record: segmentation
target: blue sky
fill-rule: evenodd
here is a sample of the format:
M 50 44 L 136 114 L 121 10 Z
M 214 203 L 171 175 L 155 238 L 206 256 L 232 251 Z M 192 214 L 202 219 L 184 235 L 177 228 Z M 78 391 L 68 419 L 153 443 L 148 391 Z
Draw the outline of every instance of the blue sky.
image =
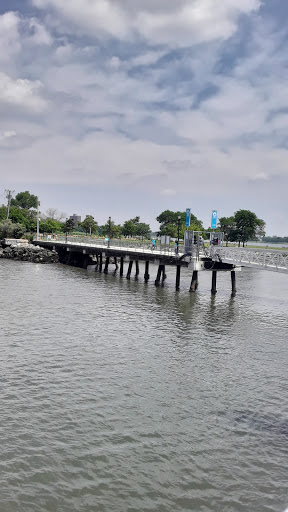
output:
M 250 209 L 267 222 L 267 234 L 288 235 L 287 218 L 287 196 L 288 182 L 287 157 L 288 100 L 287 33 L 288 2 L 278 0 L 159 0 L 0 0 L 0 200 L 5 201 L 4 189 L 29 190 L 40 197 L 42 211 L 52 207 L 69 214 L 92 214 L 99 223 L 104 223 L 110 214 L 117 223 L 140 214 L 142 220 L 157 229 L 156 216 L 165 209 L 183 210 L 190 206 L 194 214 L 209 226 L 212 209 L 217 209 L 220 216 L 229 216 L 241 208 Z

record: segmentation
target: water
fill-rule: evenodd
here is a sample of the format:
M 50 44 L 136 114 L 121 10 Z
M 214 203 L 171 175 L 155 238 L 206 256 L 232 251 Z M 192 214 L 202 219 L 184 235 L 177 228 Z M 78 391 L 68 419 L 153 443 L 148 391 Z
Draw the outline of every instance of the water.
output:
M 155 288 L 153 283 L 156 267 L 151 268 L 151 280 L 147 286 L 143 282 L 143 267 L 138 281 L 121 279 L 117 276 L 98 274 L 59 265 L 47 266 L 0 260 L 1 306 L 0 314 L 1 340 L 0 505 L 1 512 L 173 512 L 177 511 L 230 512 L 282 512 L 288 504 L 287 479 L 288 432 L 287 312 L 288 275 L 246 269 L 237 275 L 238 295 L 233 299 L 230 295 L 230 278 L 228 274 L 219 275 L 217 297 L 210 298 L 211 276 L 208 272 L 199 274 L 200 286 L 196 295 L 188 294 L 190 275 L 183 270 L 180 293 L 175 293 L 175 269 L 168 269 L 168 278 L 164 288 Z

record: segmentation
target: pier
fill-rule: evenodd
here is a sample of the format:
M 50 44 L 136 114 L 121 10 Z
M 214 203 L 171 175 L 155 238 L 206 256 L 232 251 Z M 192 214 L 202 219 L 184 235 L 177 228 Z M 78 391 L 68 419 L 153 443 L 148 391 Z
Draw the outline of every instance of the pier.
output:
M 86 237 L 62 237 L 55 239 L 35 240 L 33 244 L 56 250 L 59 256 L 60 263 L 87 269 L 91 264 L 97 272 L 108 273 L 112 268 L 114 273 L 129 280 L 133 274 L 137 278 L 140 272 L 139 262 L 145 262 L 144 275 L 144 280 L 147 284 L 150 279 L 149 269 L 151 264 L 158 265 L 157 274 L 154 282 L 155 286 L 162 286 L 167 278 L 166 271 L 167 266 L 175 267 L 175 288 L 179 291 L 181 280 L 181 268 L 185 267 L 191 271 L 191 282 L 189 291 L 195 294 L 199 285 L 199 273 L 205 271 L 211 272 L 211 292 L 214 296 L 217 292 L 217 272 L 229 272 L 231 277 L 231 289 L 232 295 L 236 295 L 236 272 L 241 271 L 241 267 L 249 267 L 257 269 L 288 273 L 288 254 L 278 250 L 252 249 L 224 247 L 223 242 L 218 232 L 215 245 L 215 233 L 213 233 L 209 245 L 205 245 L 196 232 L 188 232 L 183 244 L 175 247 L 163 245 L 154 246 L 148 242 L 133 242 L 118 240 L 90 239 Z
M 181 282 L 181 269 L 185 267 L 191 270 L 191 282 L 189 291 L 195 294 L 199 285 L 199 272 L 204 271 L 211 272 L 211 294 L 217 294 L 217 275 L 219 271 L 231 273 L 231 280 L 232 294 L 236 294 L 236 281 L 235 272 L 242 269 L 239 265 L 220 261 L 218 257 L 214 261 L 211 257 L 209 248 L 199 241 L 199 237 L 194 240 L 194 236 L 178 248 L 164 245 L 153 245 L 147 242 L 141 243 L 116 240 L 92 239 L 77 237 L 63 237 L 56 239 L 35 241 L 32 243 L 57 251 L 60 263 L 87 269 L 90 265 L 95 267 L 95 271 L 106 273 L 112 270 L 116 274 L 129 280 L 133 274 L 137 278 L 140 272 L 139 262 L 145 262 L 144 273 L 144 280 L 147 284 L 150 279 L 150 264 L 158 265 L 154 286 L 162 286 L 167 278 L 166 271 L 167 266 L 175 268 L 175 288 L 179 291 Z

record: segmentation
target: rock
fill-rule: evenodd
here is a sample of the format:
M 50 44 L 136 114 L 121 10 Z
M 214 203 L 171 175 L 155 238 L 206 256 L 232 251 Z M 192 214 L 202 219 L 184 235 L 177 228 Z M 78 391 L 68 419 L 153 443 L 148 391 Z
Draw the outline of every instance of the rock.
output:
M 14 259 L 22 261 L 28 261 L 32 262 L 45 264 L 50 263 L 57 263 L 59 260 L 58 252 L 54 250 L 52 251 L 42 248 L 38 246 L 30 245 L 26 245 L 25 247 L 18 245 L 12 245 L 0 250 L 0 258 Z

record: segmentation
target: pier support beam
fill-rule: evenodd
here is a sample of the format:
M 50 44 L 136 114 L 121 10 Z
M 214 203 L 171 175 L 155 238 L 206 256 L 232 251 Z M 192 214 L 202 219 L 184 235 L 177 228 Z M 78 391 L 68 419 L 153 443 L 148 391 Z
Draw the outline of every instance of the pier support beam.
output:
M 106 257 L 105 265 L 104 269 L 104 273 L 106 274 L 108 273 L 108 269 L 110 261 L 110 257 Z
M 136 268 L 135 277 L 138 277 L 139 275 L 139 261 L 137 260 L 136 259 L 135 264 Z
M 129 264 L 126 278 L 129 280 L 130 280 L 132 268 L 133 266 L 133 261 L 130 261 Z
M 231 273 L 231 278 L 232 292 L 232 296 L 235 296 L 237 291 L 236 286 L 236 274 L 235 270 L 232 270 Z
M 179 290 L 180 288 L 180 280 L 181 270 L 181 266 L 179 265 L 177 265 L 176 270 L 176 290 Z
M 98 266 L 99 273 L 103 272 L 102 271 L 103 260 L 102 253 L 100 255 L 99 253 Z
M 144 279 L 146 283 L 147 283 L 150 277 L 149 272 L 149 261 L 146 261 L 145 264 L 145 270 Z
M 117 271 L 119 267 L 118 264 L 117 257 L 114 257 L 115 271 Z
M 216 295 L 217 291 L 217 271 L 213 270 L 212 273 L 212 286 L 211 291 L 212 295 Z
M 161 264 L 160 264 L 158 268 L 157 274 L 155 282 L 155 286 L 159 286 L 160 285 L 161 275 L 162 277 L 162 284 L 166 277 L 165 270 L 165 265 Z
M 190 288 L 190 292 L 192 293 L 196 292 L 196 291 L 198 287 L 199 282 L 198 281 L 198 271 L 193 271 L 191 283 Z
M 122 278 L 124 271 L 124 259 L 125 258 L 121 257 L 120 262 L 120 275 Z

